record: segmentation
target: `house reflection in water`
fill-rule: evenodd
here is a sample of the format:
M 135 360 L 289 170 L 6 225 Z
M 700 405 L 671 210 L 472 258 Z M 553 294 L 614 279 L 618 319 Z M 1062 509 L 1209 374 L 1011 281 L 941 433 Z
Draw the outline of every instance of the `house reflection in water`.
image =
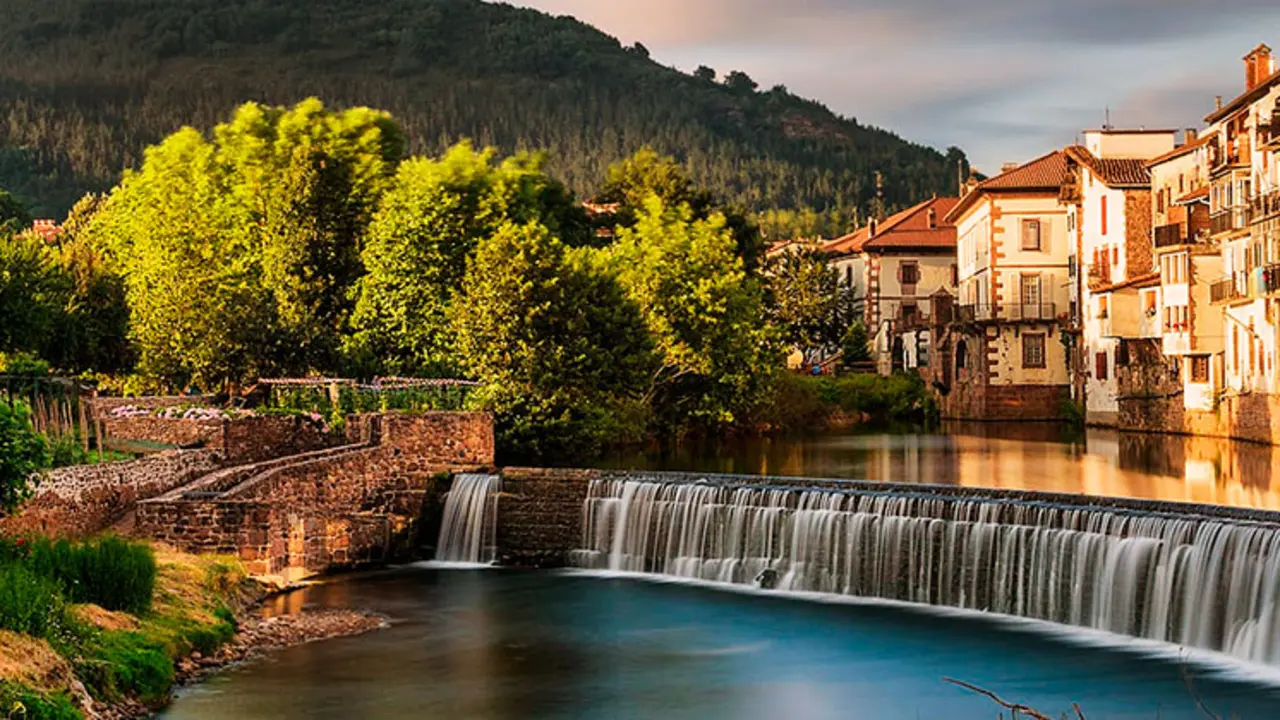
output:
M 1280 493 L 1272 480 L 1280 475 L 1280 448 L 1206 438 L 1093 431 L 1071 434 L 1052 424 L 947 424 L 936 434 L 859 434 L 692 445 L 661 453 L 627 455 L 612 458 L 605 466 L 616 468 L 857 479 L 892 482 L 1026 490 L 1197 503 L 1280 510 Z

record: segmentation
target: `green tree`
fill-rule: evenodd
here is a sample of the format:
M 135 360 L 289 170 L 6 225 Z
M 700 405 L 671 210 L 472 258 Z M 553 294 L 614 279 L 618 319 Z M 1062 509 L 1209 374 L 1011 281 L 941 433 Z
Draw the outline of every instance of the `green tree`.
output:
M 88 224 L 86 243 L 109 252 L 112 268 L 123 277 L 141 373 L 178 385 L 213 387 L 254 375 L 333 368 L 352 306 L 350 294 L 362 271 L 359 253 L 369 220 L 402 151 L 401 135 L 387 115 L 360 107 L 333 114 L 313 99 L 289 109 L 242 105 L 231 122 L 215 127 L 211 141 L 192 128 L 183 129 L 147 151 L 141 170 L 129 172 Z
M 750 76 L 743 72 L 739 71 L 732 71 L 726 76 L 725 85 L 732 90 L 745 93 L 754 92 L 760 86 Z
M 616 245 L 607 250 L 604 259 L 628 294 L 640 307 L 663 362 L 650 384 L 649 395 L 666 429 L 713 428 L 733 424 L 759 401 L 779 360 L 772 333 L 763 321 L 762 294 L 758 284 L 746 273 L 723 215 L 715 214 L 704 220 L 695 220 L 688 206 L 668 207 L 654 195 L 645 204 L 634 228 L 624 228 Z
M 859 319 L 850 324 L 841 343 L 842 349 L 842 363 L 846 369 L 852 368 L 857 363 L 865 363 L 873 361 L 873 356 L 871 350 L 871 340 L 864 324 Z
M 0 235 L 15 233 L 25 228 L 31 224 L 31 219 L 24 205 L 17 200 L 14 196 L 4 190 L 0 190 Z
M 41 237 L 30 231 L 12 235 L 0 235 L 0 352 L 28 351 L 40 354 L 60 320 L 61 309 L 67 290 L 67 282 L 57 263 L 55 253 Z
M 248 214 L 231 193 L 215 148 L 197 131 L 187 127 L 147 151 L 142 169 L 128 173 L 90 224 L 96 242 L 109 250 L 123 275 L 130 312 L 130 331 L 139 353 L 139 371 L 149 377 L 162 378 L 177 388 L 190 383 L 212 388 L 266 369 L 273 351 L 273 306 L 261 283 L 261 248 L 241 227 Z
M 567 459 L 594 454 L 601 446 L 642 425 L 641 397 L 654 366 L 652 346 L 638 307 L 625 296 L 615 279 L 591 266 L 584 250 L 569 250 L 542 225 L 506 225 L 482 243 L 466 275 L 464 291 L 452 314 L 458 328 L 458 351 L 467 368 L 482 384 L 475 400 L 496 415 L 501 448 L 519 459 Z M 628 429 L 627 418 L 635 419 Z
M 44 438 L 35 432 L 30 421 L 29 412 L 24 404 L 18 403 L 11 407 L 6 404 L 0 404 L 0 514 L 10 514 L 31 495 L 33 482 L 37 479 L 37 474 L 49 466 L 49 454 Z
M 310 98 L 289 109 L 264 107 L 251 102 L 239 108 L 230 122 L 217 127 L 214 132 L 220 166 L 244 219 L 236 227 L 246 234 L 243 245 L 261 247 L 262 285 L 274 298 L 279 354 L 274 360 L 286 371 L 297 373 L 335 366 L 341 337 L 353 306 L 351 289 L 363 272 L 360 256 L 362 240 L 379 198 L 388 187 L 405 145 L 400 131 L 388 114 L 364 108 L 329 113 L 318 99 Z
M 766 305 L 769 316 L 780 332 L 782 340 L 803 351 L 839 345 L 851 320 L 846 310 L 849 304 L 836 271 L 829 265 L 826 254 L 816 249 L 779 253 L 767 263 L 765 269 Z
M 743 260 L 748 271 L 753 271 L 763 250 L 763 242 L 757 226 L 748 216 L 732 208 L 723 208 L 710 191 L 696 187 L 683 167 L 671 157 L 662 155 L 646 146 L 629 157 L 610 166 L 605 183 L 597 201 L 620 206 L 611 221 L 625 227 L 634 226 L 650 197 L 655 195 L 667 207 L 689 206 L 694 219 L 705 220 L 716 214 L 721 215 L 734 240 L 735 251 Z
M 705 65 L 701 65 L 694 71 L 693 76 L 705 82 L 715 82 L 717 75 L 716 71 L 710 67 Z
M 457 369 L 448 311 L 478 244 L 506 223 L 538 222 L 580 240 L 591 232 L 585 216 L 561 185 L 542 174 L 540 156 L 520 155 L 494 164 L 495 150 L 477 151 L 463 141 L 438 160 L 418 157 L 403 163 L 369 229 L 363 259 L 367 273 L 359 282 L 349 351 L 363 370 L 379 369 L 406 374 L 450 374 Z

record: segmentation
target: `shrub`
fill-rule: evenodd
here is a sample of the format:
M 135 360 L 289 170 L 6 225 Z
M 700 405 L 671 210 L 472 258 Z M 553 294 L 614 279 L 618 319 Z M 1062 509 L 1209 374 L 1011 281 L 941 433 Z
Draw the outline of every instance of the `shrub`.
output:
M 27 377 L 44 377 L 50 375 L 50 364 L 30 353 L 22 352 L 8 354 L 0 353 L 0 374 Z
M 39 539 L 31 542 L 28 564 L 35 572 L 56 582 L 70 601 L 77 603 L 92 603 L 109 610 L 141 614 L 150 609 L 157 571 L 154 553 L 149 546 L 113 537 L 107 537 L 75 544 L 65 540 Z
M 0 514 L 11 512 L 29 497 L 32 491 L 32 478 L 49 465 L 49 452 L 43 437 L 36 433 L 31 424 L 29 412 L 25 404 L 18 402 L 12 408 L 0 402 Z
M 55 584 L 48 579 L 19 564 L 10 561 L 0 564 L 0 628 L 41 638 L 53 637 L 65 624 L 64 606 Z

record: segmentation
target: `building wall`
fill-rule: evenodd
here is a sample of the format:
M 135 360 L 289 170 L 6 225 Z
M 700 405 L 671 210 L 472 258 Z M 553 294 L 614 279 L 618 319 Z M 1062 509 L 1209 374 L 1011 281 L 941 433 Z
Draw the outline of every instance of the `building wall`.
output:
M 1174 148 L 1175 136 L 1174 131 L 1108 131 L 1092 130 L 1085 133 L 1085 146 L 1094 155 L 1101 158 L 1153 158 L 1168 152 Z

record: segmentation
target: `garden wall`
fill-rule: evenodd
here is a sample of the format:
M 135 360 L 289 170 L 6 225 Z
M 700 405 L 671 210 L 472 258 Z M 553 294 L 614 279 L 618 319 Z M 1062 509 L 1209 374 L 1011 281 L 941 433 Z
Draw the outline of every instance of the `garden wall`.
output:
M 138 501 L 151 498 L 193 481 L 219 467 L 219 453 L 211 450 L 191 450 L 162 453 L 134 461 L 70 467 L 51 471 L 36 485 L 34 498 L 26 504 L 18 515 L 0 519 L 0 533 L 9 534 L 33 533 L 78 537 L 101 532 L 119 521 Z
M 149 415 L 135 417 L 109 418 L 102 421 L 108 446 L 139 451 L 152 447 L 204 448 L 221 450 L 229 463 L 248 463 L 311 451 L 346 443 L 345 438 L 336 438 L 324 432 L 320 426 L 300 416 L 249 416 L 232 419 L 200 419 L 166 418 Z

